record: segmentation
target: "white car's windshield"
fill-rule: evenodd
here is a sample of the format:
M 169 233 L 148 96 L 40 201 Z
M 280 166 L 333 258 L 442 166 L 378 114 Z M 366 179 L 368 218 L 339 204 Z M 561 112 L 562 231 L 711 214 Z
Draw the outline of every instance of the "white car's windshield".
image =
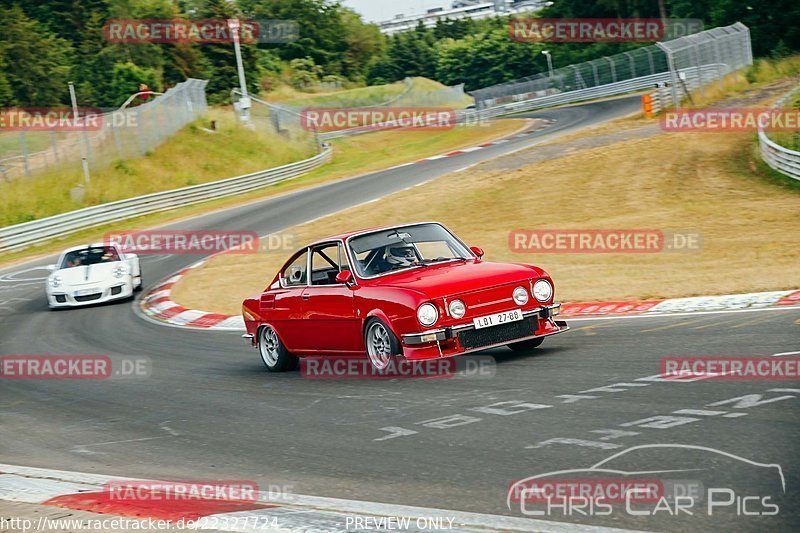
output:
M 474 258 L 470 251 L 442 226 L 437 224 L 420 224 L 369 233 L 351 239 L 348 244 L 355 259 L 355 267 L 359 275 L 369 277 L 385 273 L 433 263 L 457 259 Z
M 120 256 L 116 249 L 112 246 L 95 246 L 74 250 L 66 253 L 59 267 L 61 269 L 72 268 L 76 267 L 101 263 L 120 261 Z

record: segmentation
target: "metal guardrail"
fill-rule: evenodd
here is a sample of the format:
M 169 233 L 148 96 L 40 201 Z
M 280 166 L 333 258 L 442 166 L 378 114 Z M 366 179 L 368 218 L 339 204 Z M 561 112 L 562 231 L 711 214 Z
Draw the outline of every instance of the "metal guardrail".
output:
M 0 228 L 0 253 L 24 248 L 39 241 L 65 236 L 77 231 L 119 221 L 247 192 L 297 177 L 328 162 L 332 156 L 332 148 L 326 144 L 320 153 L 308 159 L 274 168 L 240 176 L 172 190 L 160 192 L 85 208 L 17 225 Z
M 487 119 L 499 116 L 572 103 L 591 100 L 649 89 L 671 81 L 671 72 L 664 72 L 614 83 L 578 90 L 544 96 L 530 100 L 516 102 L 464 113 L 466 121 Z M 718 65 L 708 64 L 698 69 L 694 67 L 685 69 L 679 72 L 688 90 L 696 89 L 703 80 L 707 80 L 709 75 L 718 71 Z
M 762 126 L 759 127 L 758 135 L 760 152 L 764 162 L 773 169 L 789 177 L 800 180 L 800 152 L 784 147 L 769 139 Z M 793 89 L 792 91 L 785 95 L 772 106 L 776 108 L 783 106 L 789 98 L 793 96 L 797 89 Z

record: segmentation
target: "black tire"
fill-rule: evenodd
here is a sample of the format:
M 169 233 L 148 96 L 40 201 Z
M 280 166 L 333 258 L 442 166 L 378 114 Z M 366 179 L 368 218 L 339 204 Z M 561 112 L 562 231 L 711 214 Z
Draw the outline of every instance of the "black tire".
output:
M 506 345 L 512 350 L 516 352 L 526 352 L 534 349 L 541 345 L 544 341 L 544 337 L 535 338 Z
M 386 369 L 393 358 L 402 353 L 402 348 L 399 341 L 392 331 L 384 321 L 378 318 L 372 317 L 366 323 L 364 329 L 364 336 L 365 350 L 370 361 L 375 369 L 380 371 Z
M 140 292 L 143 288 L 143 279 L 141 275 L 139 277 L 139 282 L 141 282 L 137 285 L 134 285 L 133 290 L 133 292 Z
M 257 346 L 263 363 L 269 372 L 282 372 L 296 369 L 299 364 L 299 358 L 290 354 L 274 330 L 271 326 L 263 326 L 259 329 Z

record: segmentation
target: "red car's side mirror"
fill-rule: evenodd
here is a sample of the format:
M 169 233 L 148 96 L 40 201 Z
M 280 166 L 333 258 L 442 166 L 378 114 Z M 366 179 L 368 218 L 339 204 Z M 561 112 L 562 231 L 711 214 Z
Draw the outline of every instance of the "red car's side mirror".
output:
M 474 247 L 470 247 L 470 249 L 479 259 L 483 257 L 484 253 L 483 249 L 479 248 L 480 247 L 472 246 Z
M 353 273 L 349 270 L 341 270 L 337 275 L 335 279 L 336 283 L 340 284 L 344 284 L 350 286 L 353 282 Z

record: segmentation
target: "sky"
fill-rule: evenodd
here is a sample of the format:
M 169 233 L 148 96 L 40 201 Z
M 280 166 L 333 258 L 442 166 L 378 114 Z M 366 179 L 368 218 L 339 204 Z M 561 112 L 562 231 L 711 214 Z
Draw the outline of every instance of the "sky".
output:
M 375 22 L 392 19 L 397 14 L 410 15 L 424 13 L 430 8 L 441 7 L 448 8 L 452 4 L 452 0 L 344 0 L 342 4 L 353 9 L 361 14 L 366 21 Z

